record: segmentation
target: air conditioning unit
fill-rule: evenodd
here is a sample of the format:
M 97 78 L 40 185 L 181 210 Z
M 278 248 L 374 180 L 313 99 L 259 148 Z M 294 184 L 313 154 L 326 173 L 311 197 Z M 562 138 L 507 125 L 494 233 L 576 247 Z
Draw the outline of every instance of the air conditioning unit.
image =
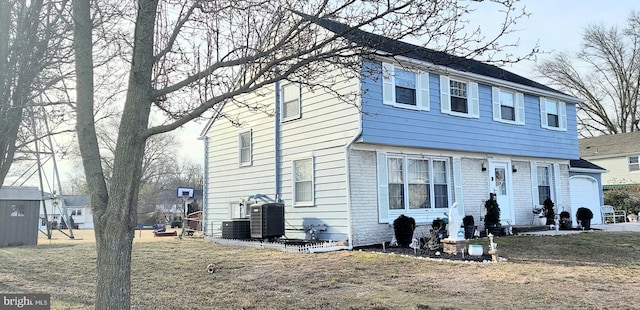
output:
M 251 238 L 257 238 L 262 239 L 276 237 L 280 237 L 284 235 L 284 205 L 279 203 L 258 203 L 251 205 L 250 223 L 251 229 Z
M 222 221 L 222 238 L 229 239 L 250 239 L 250 219 L 236 219 L 229 221 Z

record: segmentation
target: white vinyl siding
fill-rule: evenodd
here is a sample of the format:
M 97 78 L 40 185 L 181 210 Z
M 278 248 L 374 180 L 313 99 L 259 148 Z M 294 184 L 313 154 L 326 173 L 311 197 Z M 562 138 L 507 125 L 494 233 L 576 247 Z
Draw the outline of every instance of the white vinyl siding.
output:
M 479 118 L 479 92 L 477 83 L 463 80 L 448 78 L 450 77 L 441 75 L 440 80 L 441 113 L 472 118 Z
M 522 93 L 503 89 L 496 87 L 492 87 L 493 120 L 496 121 L 521 125 L 525 125 L 524 95 Z
M 541 127 L 548 129 L 566 131 L 567 128 L 566 104 L 567 103 L 542 97 L 540 99 L 540 107 Z
M 387 63 L 383 63 L 382 69 L 383 83 L 383 103 L 389 105 L 397 107 L 428 111 L 430 109 L 429 102 L 429 74 L 425 72 L 416 72 L 404 69 Z

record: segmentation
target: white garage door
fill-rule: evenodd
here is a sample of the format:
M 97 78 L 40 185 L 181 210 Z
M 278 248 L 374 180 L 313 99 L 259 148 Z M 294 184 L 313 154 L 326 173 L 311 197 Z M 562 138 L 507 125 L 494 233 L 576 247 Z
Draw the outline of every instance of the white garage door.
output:
M 591 224 L 602 224 L 602 219 L 600 209 L 599 189 L 596 180 L 590 177 L 582 176 L 574 176 L 570 178 L 571 208 L 572 206 L 571 217 L 575 227 L 576 224 L 575 213 L 579 207 L 588 207 L 594 214 Z

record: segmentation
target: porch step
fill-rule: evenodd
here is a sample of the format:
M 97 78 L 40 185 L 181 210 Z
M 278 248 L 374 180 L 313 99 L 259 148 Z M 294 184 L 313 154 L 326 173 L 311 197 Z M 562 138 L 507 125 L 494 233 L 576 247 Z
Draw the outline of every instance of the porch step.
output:
M 512 230 L 515 235 L 522 233 L 550 230 L 549 226 L 533 225 L 514 225 L 513 227 L 512 225 Z

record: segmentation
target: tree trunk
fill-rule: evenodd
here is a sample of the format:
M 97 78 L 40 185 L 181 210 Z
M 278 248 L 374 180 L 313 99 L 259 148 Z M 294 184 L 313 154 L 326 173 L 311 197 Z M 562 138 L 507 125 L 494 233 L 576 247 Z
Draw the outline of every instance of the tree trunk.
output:
M 153 48 L 155 19 L 158 0 L 138 0 L 138 11 L 134 37 L 133 52 L 126 99 L 120 124 L 114 157 L 112 176 L 108 192 L 102 168 L 93 114 L 93 73 L 91 39 L 90 0 L 85 0 L 73 1 L 75 27 L 74 40 L 76 55 L 77 89 L 77 127 L 79 144 L 93 208 L 97 251 L 97 271 L 95 309 L 130 309 L 131 259 L 132 244 L 137 217 L 137 205 L 148 122 L 152 100 L 149 96 L 152 92 L 151 78 L 154 61 Z

